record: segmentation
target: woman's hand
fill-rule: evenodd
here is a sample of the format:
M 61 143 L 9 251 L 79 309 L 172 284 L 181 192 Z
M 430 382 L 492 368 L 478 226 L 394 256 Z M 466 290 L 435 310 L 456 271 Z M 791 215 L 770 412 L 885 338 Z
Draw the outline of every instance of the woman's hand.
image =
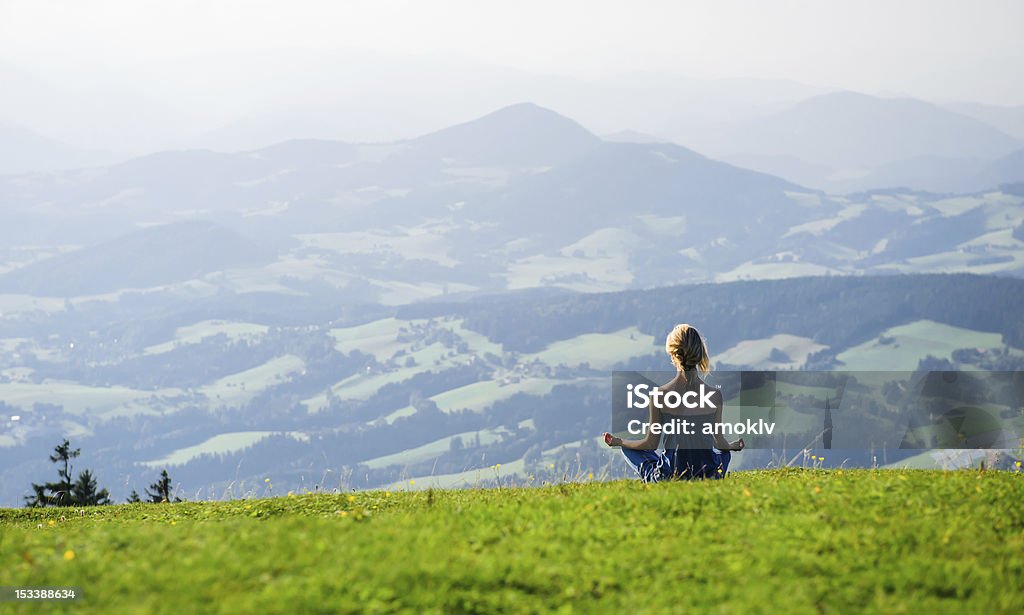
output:
M 742 438 L 736 441 L 735 441 L 730 444 L 730 451 L 742 451 L 745 447 L 745 443 Z
M 616 437 L 606 431 L 603 435 L 604 442 L 610 447 L 614 447 L 621 446 L 622 442 L 621 438 Z

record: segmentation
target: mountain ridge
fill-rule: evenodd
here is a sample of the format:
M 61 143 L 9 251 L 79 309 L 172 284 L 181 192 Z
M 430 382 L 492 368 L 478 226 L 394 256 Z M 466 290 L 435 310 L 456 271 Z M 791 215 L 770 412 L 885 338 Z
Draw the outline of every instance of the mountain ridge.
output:
M 35 262 L 0 276 L 0 291 L 40 296 L 63 297 L 100 294 L 127 288 L 145 288 L 194 279 L 208 273 L 230 267 L 248 266 L 269 262 L 274 255 L 234 232 L 207 221 L 188 221 L 138 230 L 101 244 L 85 247 Z
M 995 158 L 1021 148 L 1022 142 L 979 120 L 925 101 L 906 98 L 882 98 L 849 91 L 824 94 L 806 99 L 768 116 L 728 126 L 704 140 L 713 155 L 791 155 L 807 162 L 842 168 L 870 167 L 919 155 Z

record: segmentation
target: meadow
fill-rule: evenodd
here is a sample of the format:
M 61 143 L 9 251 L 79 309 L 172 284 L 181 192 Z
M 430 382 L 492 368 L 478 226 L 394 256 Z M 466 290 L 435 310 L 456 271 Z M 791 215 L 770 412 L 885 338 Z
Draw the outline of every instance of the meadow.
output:
M 788 469 L 734 473 L 725 481 L 644 485 L 634 481 L 561 483 L 529 488 L 510 484 L 488 489 L 293 494 L 228 501 L 122 505 L 81 509 L 0 509 L 0 585 L 78 585 L 84 594 L 80 602 L 46 604 L 47 612 L 496 612 L 578 611 L 689 612 L 1022 612 L 1024 598 L 1024 476 L 1013 472 Z M 39 613 L 42 605 L 3 603 L 0 610 Z
M 843 368 L 854 371 L 890 371 L 913 370 L 919 361 L 930 355 L 941 358 L 951 359 L 953 351 L 959 348 L 999 349 L 1005 345 L 1000 334 L 980 331 L 947 325 L 928 320 L 920 320 L 887 329 L 876 338 L 840 352 L 837 357 Z

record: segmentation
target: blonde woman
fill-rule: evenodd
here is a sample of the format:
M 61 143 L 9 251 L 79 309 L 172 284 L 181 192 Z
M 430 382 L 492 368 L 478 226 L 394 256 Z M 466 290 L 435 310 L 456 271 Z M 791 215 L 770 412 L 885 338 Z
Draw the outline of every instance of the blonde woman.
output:
M 677 371 L 676 378 L 658 388 L 664 396 L 674 391 L 681 399 L 702 400 L 703 404 L 696 407 L 681 406 L 670 408 L 664 403 L 649 403 L 649 426 L 686 420 L 691 426 L 689 434 L 664 434 L 663 452 L 656 449 L 661 438 L 660 431 L 648 429 L 643 439 L 624 440 L 607 433 L 603 434 L 606 445 L 620 447 L 627 461 L 645 483 L 671 479 L 723 479 L 727 473 L 732 451 L 742 451 L 745 445 L 743 439 L 730 443 L 714 429 L 709 430 L 715 435 L 704 434 L 704 426 L 721 424 L 723 397 L 719 389 L 707 384 L 701 377 L 710 371 L 710 360 L 705 342 L 697 329 L 687 324 L 678 324 L 666 337 L 666 351 Z

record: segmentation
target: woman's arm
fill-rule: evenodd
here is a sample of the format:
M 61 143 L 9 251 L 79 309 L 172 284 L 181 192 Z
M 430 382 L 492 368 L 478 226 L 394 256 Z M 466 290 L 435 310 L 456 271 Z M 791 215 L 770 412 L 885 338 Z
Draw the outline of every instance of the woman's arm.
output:
M 721 451 L 742 451 L 746 444 L 742 438 L 731 443 L 729 442 L 716 430 L 714 437 L 714 446 Z M 719 390 L 713 398 L 717 406 L 715 417 L 715 426 L 722 424 L 722 417 L 724 402 L 724 397 Z
M 649 403 L 649 411 L 648 430 L 644 438 L 640 439 L 621 439 L 607 432 L 603 434 L 604 440 L 607 445 L 613 447 L 619 446 L 630 449 L 637 450 L 651 450 L 656 449 L 661 436 L 652 432 L 650 426 L 660 422 L 661 418 L 661 414 L 660 409 L 656 407 L 652 397 Z

